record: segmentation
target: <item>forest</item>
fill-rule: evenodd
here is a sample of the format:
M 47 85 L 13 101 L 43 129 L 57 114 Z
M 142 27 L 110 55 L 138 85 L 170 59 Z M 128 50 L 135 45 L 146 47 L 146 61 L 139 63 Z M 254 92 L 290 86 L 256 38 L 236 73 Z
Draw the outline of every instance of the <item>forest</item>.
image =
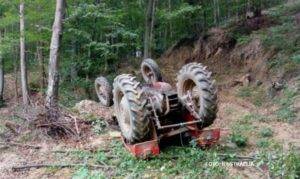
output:
M 200 178 L 204 177 L 217 178 L 300 178 L 300 173 L 300 119 L 300 2 L 295 0 L 81 0 L 0 0 L 0 178 Z M 164 141 L 160 144 L 160 154 L 145 160 L 131 155 L 132 151 L 128 151 L 128 147 L 150 140 L 153 131 L 160 139 L 170 135 L 179 137 L 180 144 L 163 147 Z M 220 129 L 220 138 L 216 144 L 204 149 L 198 146 L 201 132 L 206 129 Z M 198 140 L 192 138 L 183 146 L 181 133 L 193 136 L 196 130 Z M 172 108 L 172 96 L 170 91 L 175 92 L 180 108 Z M 247 162 L 252 166 L 233 166 L 235 162 Z M 184 119 L 168 120 L 179 114 L 185 116 Z M 187 120 L 186 113 L 190 113 L 194 121 Z M 128 124 L 131 131 L 127 131 Z

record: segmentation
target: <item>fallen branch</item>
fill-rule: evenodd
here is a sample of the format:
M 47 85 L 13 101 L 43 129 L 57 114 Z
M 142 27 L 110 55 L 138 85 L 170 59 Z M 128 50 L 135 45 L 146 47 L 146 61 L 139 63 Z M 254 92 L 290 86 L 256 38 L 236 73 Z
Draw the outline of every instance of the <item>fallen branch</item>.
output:
M 15 146 L 21 147 L 25 147 L 37 149 L 43 148 L 41 146 L 37 146 L 33 145 L 24 144 L 12 142 L 0 142 L 0 145 Z
M 10 121 L 5 121 L 5 125 L 4 123 L 5 127 L 6 127 L 13 133 L 17 135 L 18 133 L 19 135 L 18 128 L 21 126 Z
M 94 153 L 96 151 L 105 152 L 109 152 L 112 150 L 108 149 L 103 149 L 91 150 L 87 149 L 83 150 L 76 150 L 71 149 L 67 150 L 54 150 L 51 152 L 56 153 L 70 153 L 83 152 L 84 151 Z
M 236 155 L 231 156 L 227 154 L 216 154 L 220 157 L 226 157 L 234 159 L 249 160 L 255 160 L 255 157 L 245 156 L 234 156 Z
M 97 168 L 115 168 L 115 166 L 103 165 L 84 164 L 31 164 L 33 165 L 28 165 L 14 166 L 13 165 L 12 170 L 15 170 L 13 171 L 19 170 L 32 168 L 36 168 L 53 167 L 59 168 L 76 167 L 80 167 Z

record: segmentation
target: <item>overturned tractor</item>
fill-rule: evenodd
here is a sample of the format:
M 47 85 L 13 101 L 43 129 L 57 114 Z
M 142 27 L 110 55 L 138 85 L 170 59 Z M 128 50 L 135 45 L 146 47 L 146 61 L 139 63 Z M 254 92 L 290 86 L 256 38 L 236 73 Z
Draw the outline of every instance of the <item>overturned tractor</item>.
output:
M 123 74 L 116 77 L 113 84 L 113 91 L 109 82 L 103 77 L 96 78 L 95 86 L 98 97 L 101 103 L 106 106 L 110 106 L 114 103 L 114 112 L 118 121 L 125 147 L 136 156 L 142 157 L 146 157 L 150 154 L 159 155 L 160 146 L 164 143 L 180 141 L 181 144 L 185 144 L 191 141 L 196 141 L 199 145 L 204 146 L 210 145 L 218 141 L 220 134 L 220 129 L 203 130 L 203 128 L 210 126 L 215 120 L 217 112 L 217 90 L 214 81 L 211 80 L 211 72 L 208 72 L 201 64 L 195 63 L 189 63 L 182 67 L 177 76 L 176 90 L 170 84 L 163 82 L 160 70 L 156 62 L 151 59 L 145 59 L 141 65 L 141 70 L 145 83 L 141 84 L 133 75 L 127 74 Z

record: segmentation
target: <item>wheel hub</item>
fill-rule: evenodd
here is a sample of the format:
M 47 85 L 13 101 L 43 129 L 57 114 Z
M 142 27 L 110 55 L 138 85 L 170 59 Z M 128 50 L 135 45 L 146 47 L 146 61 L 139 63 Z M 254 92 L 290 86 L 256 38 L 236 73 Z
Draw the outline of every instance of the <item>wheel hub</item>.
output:
M 123 135 L 126 135 L 130 133 L 131 132 L 130 128 L 131 130 L 131 124 L 129 111 L 130 112 L 128 108 L 129 107 L 125 97 L 123 96 L 120 103 L 120 121 L 119 121 L 121 128 L 123 131 Z M 127 138 L 127 136 L 123 136 L 126 138 Z

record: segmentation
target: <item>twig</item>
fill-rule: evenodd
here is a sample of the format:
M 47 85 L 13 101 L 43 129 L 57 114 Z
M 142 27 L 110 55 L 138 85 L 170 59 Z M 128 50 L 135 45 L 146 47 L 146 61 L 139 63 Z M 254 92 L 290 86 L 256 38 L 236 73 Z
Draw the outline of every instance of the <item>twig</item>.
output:
M 23 120 L 26 121 L 30 120 L 26 117 L 24 117 L 18 114 L 14 113 L 13 116 Z
M 115 166 L 103 165 L 84 164 L 31 164 L 33 165 L 28 165 L 14 166 L 13 165 L 12 170 L 17 171 L 15 170 L 19 170 L 31 168 L 36 168 L 53 167 L 63 168 L 70 167 L 80 167 L 97 168 L 115 168 Z
M 6 127 L 13 133 L 17 135 L 18 133 L 19 135 L 18 129 L 20 126 L 19 125 L 9 121 L 6 121 L 4 125 L 6 126 L 4 127 Z
M 72 150 L 68 149 L 70 150 L 54 150 L 51 152 L 56 153 L 70 153 L 83 152 L 85 151 L 90 152 L 96 152 L 93 150 L 74 150 L 70 149 Z M 97 149 L 97 151 L 105 152 L 109 152 L 112 150 L 106 149 Z
M 77 122 L 77 118 L 75 116 L 71 116 L 70 114 L 71 119 L 73 119 L 75 124 L 75 128 L 78 135 L 80 134 Z
M 43 148 L 41 146 L 37 146 L 33 145 L 24 144 L 12 142 L 0 142 L 0 145 L 10 145 L 22 147 L 27 147 L 37 149 Z
M 233 156 L 231 157 L 230 155 L 226 154 L 216 154 L 220 157 L 226 157 L 238 159 L 253 160 L 255 160 L 255 157 L 245 156 Z

